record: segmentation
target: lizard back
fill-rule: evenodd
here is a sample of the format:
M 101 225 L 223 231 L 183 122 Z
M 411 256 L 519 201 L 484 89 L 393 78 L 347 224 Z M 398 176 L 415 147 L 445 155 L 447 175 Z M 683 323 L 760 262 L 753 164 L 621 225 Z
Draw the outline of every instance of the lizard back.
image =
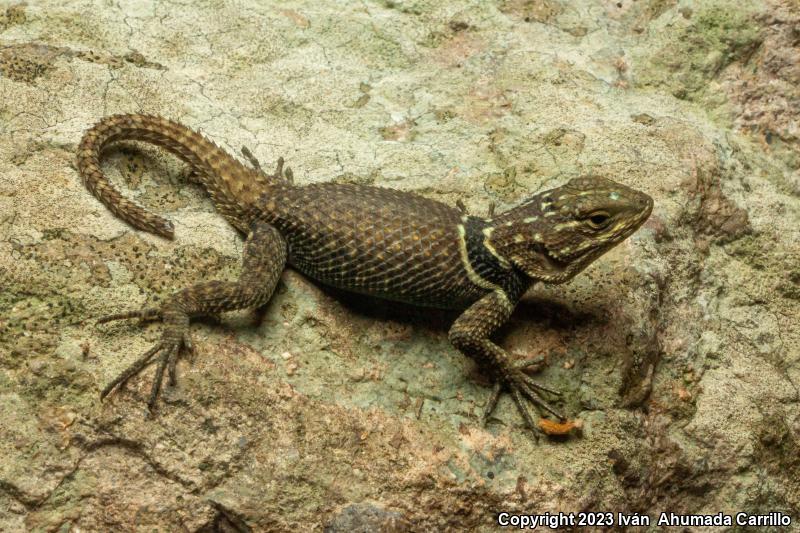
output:
M 471 280 L 465 267 L 466 250 L 464 238 L 459 229 L 464 217 L 459 210 L 413 193 L 356 184 L 321 183 L 305 186 L 278 185 L 268 189 L 261 201 L 262 217 L 275 226 L 286 236 L 289 247 L 289 263 L 307 276 L 329 285 L 351 291 L 419 305 L 448 308 L 464 308 L 488 292 Z

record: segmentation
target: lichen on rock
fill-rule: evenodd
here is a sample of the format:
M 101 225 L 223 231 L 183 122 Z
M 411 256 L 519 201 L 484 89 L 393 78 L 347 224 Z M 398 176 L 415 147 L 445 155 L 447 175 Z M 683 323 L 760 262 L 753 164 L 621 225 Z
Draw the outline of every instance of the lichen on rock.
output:
M 649 514 L 783 511 L 800 520 L 798 445 L 800 391 L 800 208 L 797 3 L 789 0 L 506 1 L 236 2 L 198 9 L 167 2 L 13 4 L 0 14 L 0 448 L 0 530 L 255 530 L 495 530 L 497 512 L 636 510 Z M 478 422 L 490 390 L 487 376 L 448 345 L 447 329 L 454 316 L 344 296 L 287 271 L 266 308 L 197 322 L 193 327 L 198 355 L 180 360 L 178 387 L 167 390 L 156 414 L 146 416 L 147 373 L 101 403 L 97 391 L 160 335 L 159 324 L 94 326 L 95 317 L 160 301 L 189 283 L 237 276 L 242 242 L 172 156 L 135 142 L 108 150 L 103 168 L 126 195 L 175 221 L 174 243 L 135 231 L 115 218 L 86 191 L 72 163 L 82 132 L 101 116 L 123 112 L 159 113 L 198 129 L 235 155 L 246 145 L 264 164 L 284 155 L 300 184 L 337 180 L 412 190 L 483 215 L 493 201 L 499 212 L 582 173 L 605 175 L 651 194 L 657 204 L 647 225 L 567 285 L 533 287 L 497 341 L 517 358 L 542 357 L 541 382 L 565 391 L 561 406 L 582 428 L 535 443 L 510 401 L 503 400 L 485 429 Z

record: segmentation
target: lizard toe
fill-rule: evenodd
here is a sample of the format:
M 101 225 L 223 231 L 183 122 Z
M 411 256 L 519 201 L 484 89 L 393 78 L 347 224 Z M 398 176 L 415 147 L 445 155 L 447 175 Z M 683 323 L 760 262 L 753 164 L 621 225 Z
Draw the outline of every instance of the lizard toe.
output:
M 549 404 L 541 395 L 539 391 L 560 395 L 560 392 L 537 383 L 520 368 L 512 368 L 511 371 L 495 383 L 484 410 L 480 423 L 485 426 L 492 413 L 496 407 L 500 396 L 505 389 L 509 392 L 526 425 L 537 434 L 543 433 L 534 420 L 528 405 L 530 403 L 534 404 L 537 408 L 554 416 L 561 420 L 566 420 L 565 416 Z
M 537 391 L 538 389 L 552 393 L 552 389 L 546 388 L 536 383 L 529 377 L 520 371 L 514 378 L 512 385 L 521 391 L 528 400 L 542 410 L 545 411 L 562 420 L 567 419 L 564 415 L 551 406 L 548 402 L 543 399 Z
M 481 426 L 484 427 L 487 425 L 488 420 L 495 408 L 498 402 L 500 396 L 502 392 L 502 383 L 498 380 L 494 385 L 492 391 L 484 409 L 483 413 L 481 417 Z
M 164 378 L 165 372 L 168 376 L 168 383 L 173 386 L 177 381 L 177 362 L 182 348 L 186 348 L 189 353 L 194 354 L 195 350 L 189 331 L 189 321 L 188 316 L 174 305 L 167 304 L 163 309 L 145 309 L 141 311 L 115 315 L 110 319 L 117 319 L 117 317 L 147 319 L 164 318 L 167 323 L 160 341 L 132 363 L 101 391 L 101 399 L 105 398 L 114 389 L 124 384 L 154 362 L 158 362 L 148 401 L 148 408 L 153 411 L 159 395 Z
M 161 308 L 151 307 L 138 310 L 106 315 L 97 319 L 96 324 L 97 325 L 114 321 L 130 319 L 135 318 L 142 322 L 161 320 L 163 317 Z
M 540 433 L 538 426 L 535 423 L 522 391 L 518 385 L 510 384 L 509 386 L 514 402 L 526 425 L 529 429 L 533 431 L 534 435 L 537 440 Z

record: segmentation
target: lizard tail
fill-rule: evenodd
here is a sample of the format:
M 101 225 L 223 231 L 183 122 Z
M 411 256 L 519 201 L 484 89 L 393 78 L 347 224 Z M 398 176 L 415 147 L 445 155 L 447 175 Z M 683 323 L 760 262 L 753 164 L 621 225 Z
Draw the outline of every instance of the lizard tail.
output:
M 77 166 L 84 183 L 91 193 L 118 217 L 138 229 L 150 232 L 170 239 L 174 238 L 174 226 L 171 221 L 147 210 L 125 197 L 114 187 L 101 170 L 100 159 L 103 149 L 111 142 L 122 140 L 142 141 L 161 146 L 193 167 L 202 177 L 201 181 L 216 204 L 245 206 L 254 203 L 263 190 L 263 177 L 247 168 L 216 145 L 198 133 L 178 123 L 156 116 L 136 114 L 106 116 L 87 131 L 82 138 L 77 154 Z

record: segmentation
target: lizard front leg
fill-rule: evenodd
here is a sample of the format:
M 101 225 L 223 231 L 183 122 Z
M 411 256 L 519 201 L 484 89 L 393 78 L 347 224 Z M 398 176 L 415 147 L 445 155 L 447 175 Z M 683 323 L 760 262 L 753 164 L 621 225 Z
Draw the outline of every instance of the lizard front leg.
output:
M 127 318 L 138 318 L 146 320 L 161 319 L 164 324 L 164 330 L 160 341 L 123 371 L 102 390 L 101 399 L 156 360 L 158 364 L 147 407 L 152 410 L 158 397 L 165 371 L 168 372 L 170 385 L 174 385 L 176 380 L 176 364 L 182 347 L 193 352 L 193 346 L 189 333 L 190 318 L 197 316 L 213 314 L 251 307 L 257 307 L 267 302 L 271 296 L 285 266 L 287 254 L 287 244 L 281 234 L 272 225 L 257 221 L 251 225 L 245 244 L 241 275 L 237 281 L 213 281 L 197 284 L 176 293 L 159 308 L 148 308 L 137 311 L 107 316 L 100 319 L 98 323 Z
M 545 401 L 538 391 L 543 391 L 555 394 L 560 394 L 537 383 L 523 371 L 533 363 L 528 360 L 520 364 L 513 364 L 504 350 L 490 340 L 490 336 L 505 323 L 513 311 L 514 305 L 502 290 L 497 290 L 481 298 L 460 315 L 449 330 L 449 339 L 458 350 L 494 372 L 496 383 L 488 401 L 482 419 L 484 424 L 496 405 L 499 396 L 504 387 L 508 389 L 520 413 L 528 426 L 533 430 L 538 429 L 525 402 L 526 398 L 542 409 L 561 419 L 565 418 Z

